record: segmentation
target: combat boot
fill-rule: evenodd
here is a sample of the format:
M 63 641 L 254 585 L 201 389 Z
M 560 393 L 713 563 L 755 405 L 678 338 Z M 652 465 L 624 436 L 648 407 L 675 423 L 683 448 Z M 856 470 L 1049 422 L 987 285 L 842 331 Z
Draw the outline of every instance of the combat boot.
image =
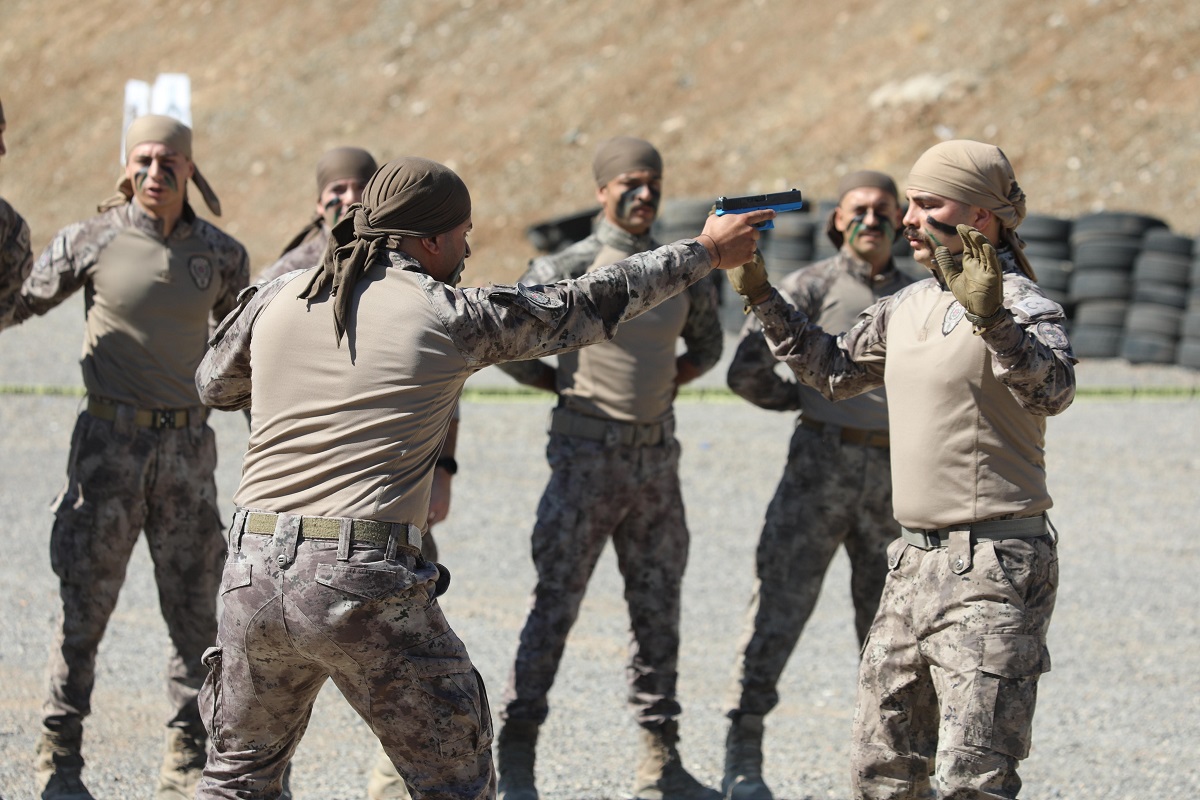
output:
M 35 750 L 35 781 L 42 800 L 95 800 L 82 781 L 81 774 L 84 763 L 81 753 L 82 723 L 78 718 L 68 718 L 46 723 L 40 735 Z
M 535 786 L 534 770 L 536 747 L 539 727 L 537 723 L 525 720 L 509 720 L 504 723 L 497 740 L 498 800 L 538 800 L 539 795 Z
M 643 752 L 637 771 L 633 793 L 634 800 L 721 800 L 721 793 L 702 784 L 685 770 L 678 752 L 678 724 L 674 719 L 654 728 L 642 728 L 641 735 Z
M 738 714 L 733 718 L 726 738 L 725 764 L 722 791 L 726 800 L 773 800 L 773 794 L 762 779 L 762 761 L 763 717 L 759 715 Z
M 206 750 L 207 736 L 203 729 L 168 727 L 165 737 L 165 749 L 155 794 L 155 800 L 189 800 L 193 798 L 206 761 Z
M 374 765 L 367 786 L 367 792 L 368 800 L 411 800 L 411 795 L 405 782 L 386 753 L 381 752 Z

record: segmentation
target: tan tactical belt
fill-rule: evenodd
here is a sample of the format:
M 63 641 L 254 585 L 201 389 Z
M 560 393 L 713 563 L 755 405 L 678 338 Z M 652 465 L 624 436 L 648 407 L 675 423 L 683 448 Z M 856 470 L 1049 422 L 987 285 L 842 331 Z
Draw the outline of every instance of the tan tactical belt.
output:
M 202 423 L 206 420 L 208 411 L 206 408 L 149 410 L 133 408 L 132 423 L 138 427 L 158 429 L 176 429 L 188 427 L 191 422 Z M 131 408 L 127 405 L 102 397 L 88 396 L 87 412 L 92 416 L 105 421 L 117 421 L 121 408 Z
M 577 413 L 565 408 L 556 408 L 552 410 L 548 429 L 549 433 L 557 433 L 615 445 L 642 447 L 658 446 L 674 434 L 674 421 L 641 424 L 602 419 Z
M 389 523 L 371 520 L 349 519 L 352 540 L 385 548 L 395 532 L 397 545 L 406 546 L 420 552 L 423 532 L 415 525 L 403 523 Z M 344 519 L 315 516 L 302 516 L 299 530 L 301 539 L 339 540 Z M 252 511 L 247 513 L 244 528 L 245 533 L 260 535 L 274 535 L 279 514 Z
M 887 431 L 875 431 L 829 425 L 819 421 L 811 420 L 802 416 L 800 420 L 800 425 L 819 433 L 824 431 L 828 428 L 837 429 L 841 443 L 885 449 L 890 448 L 890 439 Z
M 954 526 L 928 530 L 914 530 L 902 527 L 902 538 L 910 544 L 923 549 L 930 549 L 948 546 L 951 532 L 969 529 L 973 541 L 989 540 L 994 541 L 1012 538 L 1035 538 L 1049 533 L 1048 520 L 1044 514 L 1027 518 L 979 522 L 968 525 Z

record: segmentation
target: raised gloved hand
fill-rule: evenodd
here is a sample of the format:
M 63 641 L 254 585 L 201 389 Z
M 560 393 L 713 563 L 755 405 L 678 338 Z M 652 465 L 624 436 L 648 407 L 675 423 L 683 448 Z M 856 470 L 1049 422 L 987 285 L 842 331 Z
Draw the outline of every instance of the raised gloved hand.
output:
M 964 246 L 961 267 L 957 264 L 947 248 L 943 246 L 935 250 L 934 259 L 941 272 L 946 285 L 965 310 L 967 319 L 977 327 L 986 329 L 1000 320 L 1004 312 L 1002 270 L 996 250 L 983 234 L 968 225 L 957 225 L 957 231 Z
M 752 260 L 726 271 L 728 278 L 734 290 L 752 304 L 765 298 L 771 287 L 767 275 L 763 258 L 760 252 L 756 250 Z

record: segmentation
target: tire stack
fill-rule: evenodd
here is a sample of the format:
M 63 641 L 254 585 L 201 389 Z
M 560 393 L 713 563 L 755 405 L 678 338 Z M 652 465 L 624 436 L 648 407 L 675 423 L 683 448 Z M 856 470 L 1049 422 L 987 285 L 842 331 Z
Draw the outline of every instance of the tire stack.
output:
M 1048 298 L 1062 306 L 1070 319 L 1073 311 L 1069 288 L 1071 275 L 1074 268 L 1072 260 L 1071 239 L 1073 224 L 1071 220 L 1046 215 L 1030 214 L 1024 220 L 1017 231 L 1026 244 L 1024 252 L 1035 272 L 1038 284 Z
M 1117 212 L 1102 212 L 1076 218 L 1070 234 L 1070 253 L 1073 266 L 1068 283 L 1068 302 L 1073 305 L 1073 323 L 1071 327 L 1071 342 L 1075 354 L 1080 357 L 1107 358 L 1118 357 L 1121 352 L 1133 283 L 1132 275 L 1134 264 L 1141 251 L 1143 238 L 1148 230 L 1167 227 L 1163 221 L 1142 215 Z
M 1175 362 L 1181 328 L 1188 301 L 1188 289 L 1192 262 L 1193 242 L 1191 238 L 1173 234 L 1166 228 L 1151 228 L 1144 234 L 1141 251 L 1136 259 L 1133 272 L 1133 298 L 1128 311 L 1120 355 L 1132 363 L 1151 363 L 1166 364 Z
M 665 199 L 659 207 L 659 211 L 651 232 L 655 239 L 664 245 L 686 238 L 695 238 L 701 233 L 713 204 L 712 199 L 687 198 Z M 719 306 L 718 311 L 724 329 L 731 331 L 739 330 L 744 318 L 742 312 L 743 304 L 730 287 L 726 278 L 715 270 L 705 279 L 712 281 L 717 289 Z
M 1190 290 L 1187 307 L 1183 315 L 1180 331 L 1181 335 L 1176 356 L 1176 363 L 1185 367 L 1200 369 L 1200 247 L 1194 246 L 1193 260 L 1190 271 Z
M 542 254 L 554 253 L 572 244 L 585 238 L 591 234 L 594 221 L 601 211 L 601 207 L 593 207 L 573 213 L 552 218 L 529 226 L 526 230 L 526 238 Z

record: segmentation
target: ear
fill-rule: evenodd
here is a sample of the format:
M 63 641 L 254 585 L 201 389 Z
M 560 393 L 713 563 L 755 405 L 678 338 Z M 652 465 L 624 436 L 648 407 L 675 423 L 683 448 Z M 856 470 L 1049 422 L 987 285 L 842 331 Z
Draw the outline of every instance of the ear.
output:
M 980 231 L 984 232 L 988 230 L 988 226 L 992 224 L 996 219 L 994 213 L 985 208 L 979 207 L 974 207 L 971 217 L 972 221 L 971 226 Z
M 596 197 L 599 202 L 603 205 L 606 201 L 607 195 L 607 186 L 603 185 L 596 188 Z
M 442 249 L 439 235 L 435 235 L 435 236 L 423 237 L 419 239 L 421 246 L 432 255 L 439 255 Z

